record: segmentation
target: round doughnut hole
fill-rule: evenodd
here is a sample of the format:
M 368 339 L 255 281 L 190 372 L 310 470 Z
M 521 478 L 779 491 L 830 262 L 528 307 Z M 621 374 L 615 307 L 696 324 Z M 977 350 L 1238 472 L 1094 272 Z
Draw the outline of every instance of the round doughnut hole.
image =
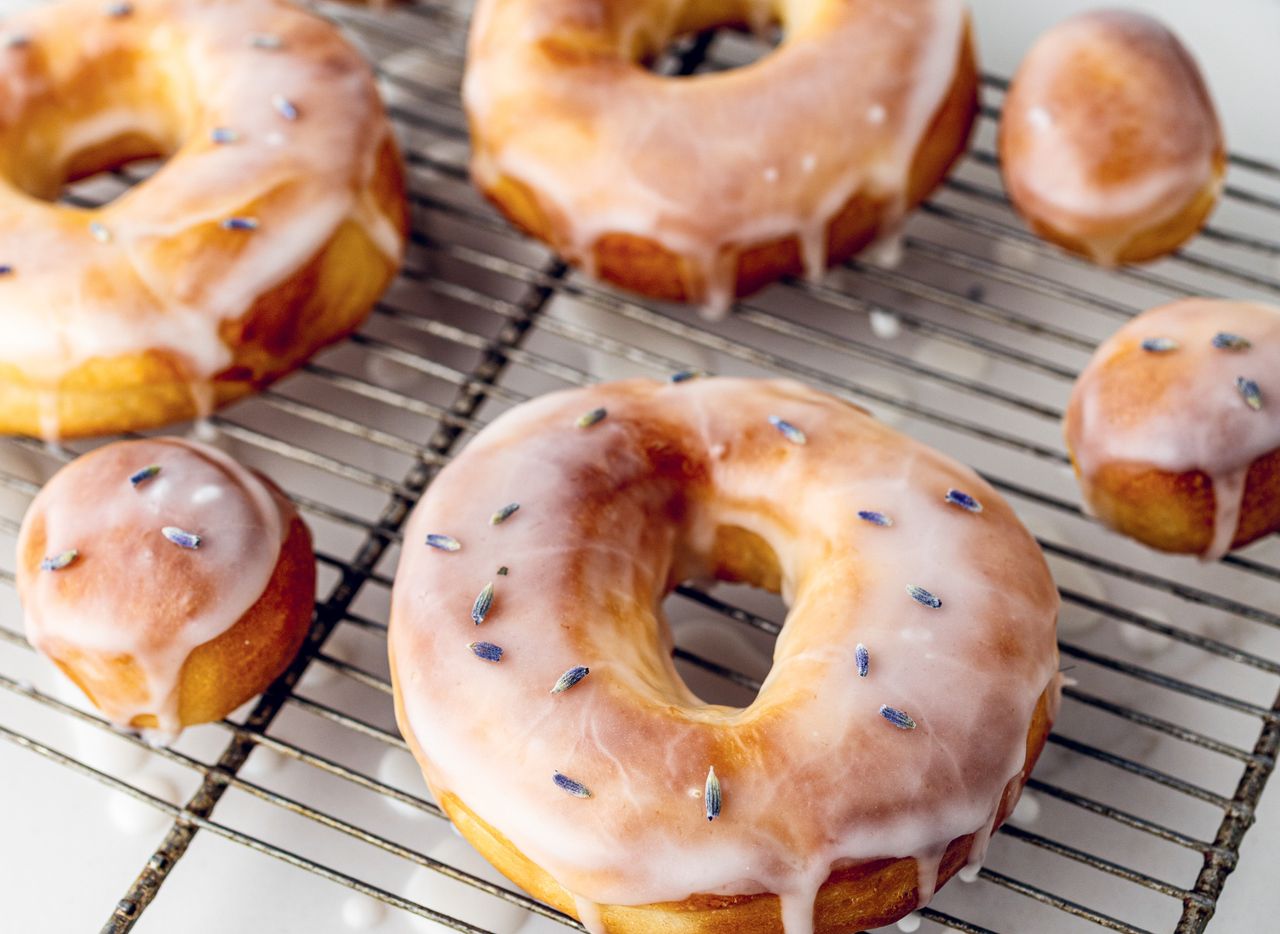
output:
M 735 526 L 721 526 L 717 531 L 713 555 L 708 556 L 707 578 L 691 581 L 667 596 L 661 610 L 672 632 L 675 645 L 675 669 L 687 688 L 703 703 L 743 709 L 755 702 L 760 685 L 771 669 L 776 632 L 786 618 L 787 608 L 778 592 L 780 573 L 775 552 L 759 535 Z M 708 594 L 715 603 L 746 612 L 748 619 L 736 618 L 700 600 L 696 594 Z
M 655 35 L 642 28 L 636 30 L 638 49 L 635 59 L 652 72 L 669 77 L 686 77 L 692 74 L 723 71 L 744 67 L 766 56 L 782 42 L 783 28 L 779 14 L 772 4 L 742 0 L 731 0 L 727 3 L 705 4 L 688 3 L 670 35 Z
M 136 56 L 120 49 L 85 56 L 79 61 L 76 73 L 59 79 L 65 89 L 42 103 L 27 109 L 20 121 L 0 132 L 0 140 L 10 156 L 6 165 L 7 182 L 31 196 L 49 202 L 64 201 L 85 209 L 109 203 L 164 163 L 185 141 L 192 116 L 200 111 L 181 77 L 162 69 L 163 55 Z

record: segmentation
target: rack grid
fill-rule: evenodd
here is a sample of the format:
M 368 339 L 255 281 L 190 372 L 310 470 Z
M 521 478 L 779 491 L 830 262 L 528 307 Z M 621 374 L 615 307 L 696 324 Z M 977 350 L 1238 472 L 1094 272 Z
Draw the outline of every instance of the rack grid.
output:
M 739 303 L 728 320 L 710 323 L 684 308 L 637 300 L 591 282 L 509 228 L 467 184 L 465 123 L 457 97 L 467 10 L 438 3 L 379 11 L 318 2 L 315 8 L 342 24 L 375 62 L 410 167 L 413 234 L 406 267 L 362 331 L 271 389 L 194 427 L 281 480 L 317 532 L 322 587 L 308 640 L 291 667 L 254 703 L 204 731 L 219 740 L 152 749 L 34 675 L 13 600 L 12 545 L 25 504 L 54 469 L 90 446 L 51 447 L 25 439 L 0 440 L 0 737 L 160 811 L 172 825 L 115 905 L 103 905 L 104 931 L 127 932 L 139 923 L 199 834 L 223 838 L 455 931 L 486 929 L 404 892 L 377 860 L 418 867 L 533 915 L 528 930 L 578 929 L 577 923 L 493 878 L 415 846 L 379 817 L 356 818 L 346 802 L 367 797 L 441 826 L 448 822 L 422 786 L 408 788 L 380 764 L 409 756 L 394 727 L 385 663 L 376 660 L 402 524 L 431 479 L 470 436 L 507 408 L 543 391 L 624 375 L 662 375 L 691 366 L 715 373 L 791 376 L 860 403 L 906 431 L 971 463 L 1010 499 L 1041 542 L 1060 584 L 1063 602 L 1062 656 L 1072 678 L 1061 719 L 1027 791 L 1043 814 L 1016 816 L 998 835 L 974 885 L 951 884 L 919 916 L 939 930 L 1201 932 L 1212 916 L 1280 747 L 1280 614 L 1280 547 L 1268 540 L 1211 566 L 1153 555 L 1106 532 L 1082 513 L 1057 426 L 1071 381 L 1100 339 L 1141 308 L 1192 293 L 1274 300 L 1280 291 L 1280 164 L 1233 155 L 1223 204 L 1201 237 L 1177 255 L 1148 267 L 1103 271 L 1062 255 L 1023 230 L 1002 194 L 992 136 L 1004 81 L 984 78 L 984 108 L 971 153 L 906 227 L 901 263 L 857 258 L 818 282 L 788 281 Z M 667 601 L 681 673 L 704 696 L 746 704 L 757 689 L 786 610 L 766 596 L 722 585 L 707 590 L 683 585 Z M 47 721 L 107 735 L 189 775 L 195 791 L 176 804 L 69 746 Z M 761 42 L 719 31 L 680 41 L 654 68 L 672 75 L 728 67 L 760 54 Z M 95 205 L 145 176 L 130 167 L 71 189 L 68 199 Z M 255 831 L 255 806 L 286 812 L 312 827 L 287 840 Z M 353 842 L 355 856 L 330 860 L 310 831 L 318 828 Z M 269 756 L 304 778 L 292 785 L 246 766 Z

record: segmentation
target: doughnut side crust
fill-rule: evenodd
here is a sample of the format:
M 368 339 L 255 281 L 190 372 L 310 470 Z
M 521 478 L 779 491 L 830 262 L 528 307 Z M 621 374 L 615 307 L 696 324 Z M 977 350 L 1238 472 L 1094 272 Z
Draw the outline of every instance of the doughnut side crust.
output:
M 834 934 L 891 924 L 918 907 L 921 872 L 914 858 L 873 860 L 834 871 L 818 891 L 814 904 L 813 934 Z M 780 902 L 775 894 L 732 895 L 695 894 L 682 901 L 637 906 L 599 905 L 599 921 L 610 934 L 776 934 L 782 929 Z M 497 869 L 529 894 L 565 913 L 579 918 L 579 904 L 575 897 L 510 842 L 501 832 L 478 816 L 456 793 L 432 790 L 455 828 Z M 1000 827 L 1012 811 L 1050 733 L 1058 692 L 1056 680 L 1038 700 L 1027 736 L 1025 764 L 1020 774 L 1010 781 L 1001 800 L 993 829 Z M 937 867 L 936 889 L 940 887 L 967 864 L 972 850 L 985 849 L 985 842 L 970 834 L 950 840 Z M 397 723 L 416 760 L 426 761 L 403 710 L 400 691 L 394 692 Z M 392 648 L 391 668 L 398 670 Z

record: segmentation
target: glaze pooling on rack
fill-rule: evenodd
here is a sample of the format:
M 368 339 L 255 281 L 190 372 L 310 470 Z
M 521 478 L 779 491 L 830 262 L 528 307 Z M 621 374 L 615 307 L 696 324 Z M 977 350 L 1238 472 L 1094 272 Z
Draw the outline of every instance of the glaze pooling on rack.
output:
M 1003 795 L 1022 778 L 1031 714 L 1041 696 L 1056 711 L 1056 592 L 1036 545 L 998 494 L 969 470 L 890 430 L 855 408 L 795 383 L 716 378 L 673 383 L 636 380 L 541 397 L 497 419 L 435 480 L 405 529 L 407 544 L 445 527 L 467 545 L 453 553 L 406 544 L 395 580 L 389 637 L 403 730 L 438 801 L 456 797 L 574 895 L 589 929 L 600 920 L 592 907 L 680 901 L 693 894 L 777 894 L 790 934 L 811 929 L 815 893 L 836 867 L 887 856 L 917 858 L 921 895 L 933 893 L 942 850 L 955 837 L 987 833 Z M 779 590 L 791 609 L 758 699 L 745 709 L 708 705 L 692 694 L 674 671 L 669 630 L 655 609 L 674 581 L 715 576 L 725 536 L 760 542 L 777 556 Z M 461 648 L 474 632 L 468 609 L 493 566 L 518 554 L 521 574 L 503 580 L 501 613 L 485 621 L 486 634 L 508 650 L 501 665 L 472 665 Z M 698 805 L 710 763 L 722 783 L 725 809 L 711 822 Z M 551 696 L 546 688 L 572 663 L 592 671 L 573 691 Z M 560 769 L 592 789 L 591 799 L 569 798 L 546 780 Z M 904 590 L 912 580 L 924 580 L 944 600 L 938 609 L 921 607 Z M 491 504 L 520 498 L 520 521 L 491 526 Z M 883 703 L 911 712 L 916 730 L 897 729 L 878 714 Z M 982 500 L 981 515 L 955 508 L 943 498 L 954 487 Z M 876 662 L 865 679 L 855 675 L 857 643 L 873 646 Z M 773 415 L 805 431 L 806 444 L 791 443 L 768 420 Z M 894 516 L 889 528 L 857 519 L 866 502 Z M 597 405 L 610 415 L 585 432 L 574 427 L 575 418 Z
M 1067 423 L 1067 441 L 1078 469 L 1086 502 L 1094 497 L 1092 483 L 1098 472 L 1111 463 L 1147 465 L 1171 473 L 1201 471 L 1211 480 L 1214 497 L 1213 535 L 1203 558 L 1216 561 L 1230 550 L 1237 528 L 1248 469 L 1255 459 L 1280 447 L 1280 308 L 1257 303 L 1208 299 L 1189 299 L 1152 309 L 1136 317 L 1101 345 L 1073 389 Z M 1255 412 L 1242 399 L 1235 380 L 1242 375 L 1255 381 L 1262 392 L 1263 406 Z M 1214 338 L 1220 331 L 1242 336 L 1252 343 L 1248 349 L 1232 350 L 1214 347 Z M 1178 348 L 1165 352 L 1144 351 L 1142 343 L 1159 338 L 1174 340 Z
M 91 652 L 106 664 L 128 656 L 142 677 L 137 689 L 115 697 L 96 696 L 94 701 L 113 722 L 128 726 L 140 715 L 154 715 L 157 734 L 170 736 L 180 731 L 178 686 L 182 668 L 192 650 L 226 632 L 261 598 L 273 573 L 288 524 L 285 511 L 292 509 L 258 477 L 215 448 L 176 438 L 116 442 L 84 456 L 64 467 L 39 493 L 25 516 L 18 544 L 19 558 L 25 558 L 31 541 L 45 540 L 48 554 L 72 547 L 80 552 L 75 564 L 57 573 L 34 571 L 24 559 L 19 562 L 18 582 L 29 642 L 54 659 Z M 181 548 L 161 533 L 168 525 L 199 534 L 199 548 Z M 149 465 L 160 470 L 135 487 L 129 477 Z
M 0 147 L 20 155 L 0 173 L 0 255 L 16 272 L 0 280 L 0 364 L 11 363 L 48 385 L 55 402 L 41 407 L 45 436 L 57 437 L 57 385 L 87 361 L 160 351 L 173 355 L 194 392 L 217 376 L 233 359 L 223 337 L 259 298 L 300 269 L 345 225 L 352 224 L 395 264 L 403 251 L 396 219 L 385 216 L 367 192 L 381 151 L 392 140 L 368 65 L 329 23 L 283 2 L 247 0 L 139 0 L 127 19 L 104 18 L 98 0 L 71 0 L 12 18 L 32 38 L 29 54 L 4 61 L 6 89 Z M 169 163 L 118 199 L 93 211 L 40 200 L 56 198 L 75 159 L 132 135 L 151 142 L 154 152 L 173 154 Z M 25 130 L 62 88 L 87 81 L 79 71 L 133 56 L 139 59 L 133 73 L 116 75 L 118 101 L 98 110 L 93 103 L 71 106 L 47 140 Z M 273 93 L 297 103 L 298 120 L 284 120 L 271 105 Z M 257 32 L 280 36 L 280 49 L 258 49 L 249 39 Z M 222 221 L 245 216 L 258 222 L 253 230 L 222 229 Z M 221 144 L 212 138 L 212 127 L 231 128 L 236 140 Z M 84 48 L 82 59 L 70 60 L 69 42 Z M 92 223 L 110 232 L 110 239 L 94 239 Z M 74 39 L 64 24 L 80 10 Z M 52 60 L 72 73 L 46 73 Z M 69 100 L 89 99 L 88 94 L 65 92 Z
M 1001 119 L 1003 173 L 1013 199 L 1025 212 L 1075 240 L 1098 264 L 1113 265 L 1134 238 L 1182 212 L 1210 185 L 1222 185 L 1223 140 L 1215 109 L 1193 58 L 1164 24 L 1144 14 L 1119 10 L 1099 10 L 1072 17 L 1043 34 L 1027 53 L 1013 81 Z
M 463 93 L 473 132 L 472 173 L 487 190 L 506 177 L 532 190 L 552 228 L 550 240 L 566 257 L 592 271 L 595 243 L 606 233 L 642 236 L 685 258 L 685 292 L 713 312 L 726 311 L 733 298 L 740 249 L 795 236 L 807 276 L 819 277 L 827 266 L 828 225 L 854 196 L 868 196 L 881 204 L 877 228 L 884 236 L 896 233 L 909 199 L 909 167 L 931 119 L 946 98 L 958 65 L 967 19 L 958 0 L 863 0 L 834 4 L 773 3 L 742 0 L 727 5 L 727 16 L 745 22 L 785 21 L 785 41 L 762 61 L 728 72 L 673 79 L 651 73 L 636 62 L 660 51 L 676 33 L 709 25 L 687 0 L 626 4 L 597 0 L 485 0 L 476 10 Z

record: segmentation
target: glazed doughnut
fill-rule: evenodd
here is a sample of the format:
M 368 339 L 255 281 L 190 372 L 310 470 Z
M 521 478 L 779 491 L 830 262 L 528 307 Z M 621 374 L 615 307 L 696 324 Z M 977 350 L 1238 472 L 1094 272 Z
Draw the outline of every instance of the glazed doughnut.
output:
M 1103 265 L 1146 261 L 1172 251 L 1196 233 L 1216 202 L 1223 183 L 1226 161 L 1223 137 L 1214 105 L 1195 62 L 1176 36 L 1154 19 L 1133 11 L 1090 11 L 1067 20 L 1045 33 L 1033 46 L 1018 69 L 1005 100 L 998 138 L 1004 184 L 1014 205 L 1039 236 Z
M 403 171 L 369 68 L 333 25 L 279 0 L 147 0 L 110 4 L 95 0 L 65 0 L 4 21 L 0 46 L 0 329 L 0 432 L 59 438 L 127 431 L 201 415 L 279 377 L 358 325 L 399 265 L 406 229 Z M 64 183 L 153 155 L 170 158 L 152 177 L 98 210 L 54 203 Z
M 1212 560 L 1280 528 L 1280 308 L 1242 301 L 1187 299 L 1150 310 L 1135 318 L 1101 345 L 1075 384 L 1066 415 L 1065 436 L 1087 505 L 1102 522 L 1161 551 L 1195 553 Z
M 883 426 L 857 408 L 793 382 L 716 378 L 672 383 L 632 380 L 547 395 L 500 416 L 439 474 L 410 519 L 392 598 L 389 645 L 398 723 L 435 797 L 464 836 L 517 885 L 598 932 L 840 932 L 887 924 L 917 907 L 966 862 L 981 863 L 990 834 L 1014 806 L 1057 711 L 1056 591 L 1038 547 L 1005 502 L 973 472 Z M 791 607 L 760 696 L 745 710 L 707 704 L 689 691 L 673 668 L 671 635 L 658 607 L 676 583 L 694 578 L 745 582 L 780 593 Z
M 473 20 L 463 92 L 472 135 L 472 176 L 479 187 L 513 222 L 600 278 L 653 297 L 702 303 L 712 312 L 786 274 L 817 275 L 882 235 L 895 234 L 906 212 L 933 190 L 966 146 L 977 105 L 977 77 L 967 15 L 959 0 L 824 0 L 776 4 L 759 0 L 695 3 L 684 0 L 480 0 Z M 643 67 L 675 37 L 721 25 L 763 27 L 780 20 L 786 34 L 781 46 L 761 61 L 732 71 L 681 78 L 659 76 Z
M 316 585 L 310 533 L 288 500 L 273 484 L 210 446 L 175 438 L 115 442 L 83 456 L 60 469 L 36 496 L 23 520 L 18 541 L 17 587 L 24 609 L 27 639 L 75 682 L 106 717 L 117 724 L 171 737 L 186 726 L 219 719 L 265 688 L 290 663 L 308 629 Z

